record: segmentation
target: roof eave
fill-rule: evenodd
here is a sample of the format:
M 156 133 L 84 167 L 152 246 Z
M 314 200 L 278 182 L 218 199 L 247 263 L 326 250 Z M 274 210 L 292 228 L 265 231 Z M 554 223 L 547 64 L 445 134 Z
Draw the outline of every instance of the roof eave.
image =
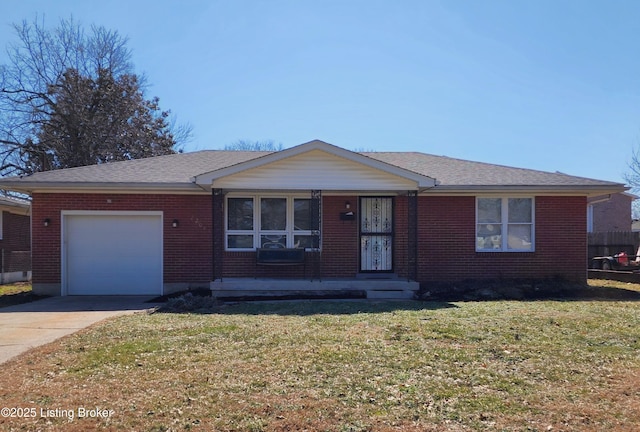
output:
M 26 194 L 42 192 L 48 193 L 57 192 L 98 192 L 103 193 L 107 192 L 130 193 L 134 193 L 138 192 L 143 193 L 155 192 L 174 193 L 207 193 L 207 190 L 193 183 L 159 183 L 115 182 L 22 182 L 0 181 L 0 188 Z
M 591 185 L 441 185 L 424 191 L 423 194 L 451 194 L 462 195 L 486 193 L 517 193 L 543 195 L 568 195 L 595 196 L 610 193 L 620 193 L 630 189 L 622 184 L 613 184 Z
M 30 209 L 31 205 L 30 202 L 25 202 L 23 203 L 19 202 L 15 202 L 7 200 L 0 200 L 0 210 L 5 211 L 11 213 L 23 215 L 27 215 L 30 213 Z

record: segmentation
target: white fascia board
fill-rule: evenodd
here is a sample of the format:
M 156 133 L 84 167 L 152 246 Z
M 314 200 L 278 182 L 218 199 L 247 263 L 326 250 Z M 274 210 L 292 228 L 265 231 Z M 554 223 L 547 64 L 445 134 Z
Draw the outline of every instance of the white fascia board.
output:
M 633 200 L 639 199 L 640 197 L 637 195 L 633 194 L 629 192 L 622 192 L 622 196 L 623 195 L 630 197 Z M 630 190 L 632 188 L 627 188 L 627 190 Z
M 623 185 L 599 185 L 577 186 L 540 186 L 500 185 L 480 186 L 475 185 L 471 186 L 440 186 L 420 192 L 424 195 L 470 195 L 493 194 L 509 194 L 518 193 L 538 195 L 545 195 L 584 196 L 588 197 L 614 193 L 624 192 L 627 188 Z
M 30 194 L 42 192 L 45 193 L 56 193 L 65 192 L 88 193 L 92 192 L 99 193 L 201 193 L 210 192 L 201 187 L 192 183 L 100 183 L 96 182 L 86 183 L 54 182 L 0 182 L 0 188 L 22 193 Z
M 273 153 L 228 167 L 198 175 L 193 178 L 193 182 L 204 187 L 210 187 L 214 180 L 250 169 L 255 168 L 314 150 L 320 150 L 339 157 L 376 169 L 408 179 L 415 181 L 419 189 L 433 187 L 437 184 L 435 179 L 365 156 L 318 140 Z

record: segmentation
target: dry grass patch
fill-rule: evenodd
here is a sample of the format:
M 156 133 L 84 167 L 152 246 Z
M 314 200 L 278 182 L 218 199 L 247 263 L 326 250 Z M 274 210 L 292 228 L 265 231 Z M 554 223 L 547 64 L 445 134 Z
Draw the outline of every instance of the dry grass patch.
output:
M 21 282 L 17 283 L 0 285 L 0 296 L 10 295 L 29 292 L 31 291 L 31 283 L 25 282 Z
M 19 282 L 17 283 L 0 285 L 0 308 L 17 304 L 24 303 L 36 300 L 42 297 L 32 294 L 32 286 L 30 282 Z
M 0 398 L 3 406 L 72 409 L 101 407 L 115 412 L 107 419 L 29 418 L 0 418 L 0 430 L 12 430 L 283 431 L 530 430 L 634 430 L 640 417 L 640 302 L 599 300 L 577 301 L 423 303 L 407 302 L 286 302 L 226 306 L 211 314 L 161 314 L 128 316 L 109 321 L 22 356 L 6 364 L 0 374 Z M 639 291 L 637 286 L 624 285 L 625 289 Z

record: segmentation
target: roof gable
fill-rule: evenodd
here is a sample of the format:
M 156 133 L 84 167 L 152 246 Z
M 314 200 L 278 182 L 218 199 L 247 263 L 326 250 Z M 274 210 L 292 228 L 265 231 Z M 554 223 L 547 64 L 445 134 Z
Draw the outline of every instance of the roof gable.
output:
M 251 189 L 260 184 L 260 189 L 280 189 L 367 190 L 375 191 L 394 190 L 410 190 L 430 188 L 436 185 L 435 179 L 406 169 L 316 140 L 282 151 L 273 153 L 232 166 L 195 176 L 194 180 L 198 185 L 226 189 Z

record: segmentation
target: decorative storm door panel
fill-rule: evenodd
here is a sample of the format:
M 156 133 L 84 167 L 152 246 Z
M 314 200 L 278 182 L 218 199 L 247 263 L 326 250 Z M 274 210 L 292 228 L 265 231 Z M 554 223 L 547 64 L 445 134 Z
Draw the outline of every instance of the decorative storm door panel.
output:
M 364 272 L 389 272 L 393 270 L 393 198 L 389 197 L 362 197 L 360 201 L 360 253 L 361 261 L 360 270 Z

